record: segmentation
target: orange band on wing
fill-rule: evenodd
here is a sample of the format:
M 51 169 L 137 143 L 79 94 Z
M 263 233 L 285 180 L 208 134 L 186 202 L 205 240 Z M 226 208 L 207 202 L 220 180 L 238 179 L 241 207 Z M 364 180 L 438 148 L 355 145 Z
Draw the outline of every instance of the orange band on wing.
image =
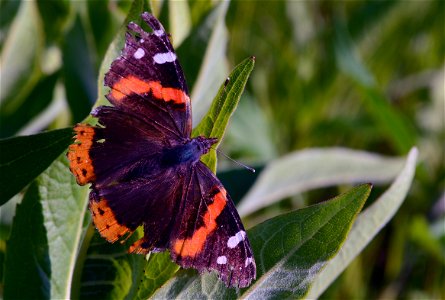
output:
M 177 254 L 179 254 L 183 257 L 195 257 L 202 249 L 210 233 L 214 231 L 217 227 L 216 219 L 221 213 L 226 205 L 226 192 L 222 187 L 219 192 L 214 197 L 213 203 L 208 206 L 208 209 L 203 218 L 204 222 L 204 225 L 194 232 L 190 238 L 184 239 L 179 239 L 175 241 L 173 247 L 173 251 Z
M 146 241 L 145 238 L 142 238 L 138 240 L 131 245 L 128 251 L 130 253 L 143 254 L 147 254 L 150 252 L 150 248 L 145 246 Z
M 90 201 L 89 207 L 93 217 L 93 221 L 101 236 L 108 240 L 108 241 L 112 243 L 116 241 L 125 235 L 125 234 L 130 232 L 130 229 L 127 227 L 118 223 L 116 219 L 115 215 L 109 206 L 107 200 L 102 197 L 99 201 L 91 200 Z
M 156 99 L 165 101 L 167 102 L 172 101 L 176 104 L 182 104 L 190 101 L 189 97 L 180 89 L 173 88 L 169 87 L 163 87 L 159 81 L 150 81 L 146 82 L 134 76 L 131 75 L 125 78 L 122 78 L 113 84 L 110 94 L 113 99 L 117 102 L 121 101 L 127 96 L 133 94 L 143 94 L 147 93 L 151 91 L 153 95 Z
M 68 151 L 67 156 L 70 162 L 70 168 L 71 172 L 75 175 L 77 183 L 80 185 L 85 185 L 86 183 L 94 181 L 95 177 L 94 170 L 89 152 L 92 146 L 95 133 L 94 128 L 88 125 L 83 124 L 79 124 L 74 127 L 76 134 L 75 139 L 75 143 L 71 144 Z

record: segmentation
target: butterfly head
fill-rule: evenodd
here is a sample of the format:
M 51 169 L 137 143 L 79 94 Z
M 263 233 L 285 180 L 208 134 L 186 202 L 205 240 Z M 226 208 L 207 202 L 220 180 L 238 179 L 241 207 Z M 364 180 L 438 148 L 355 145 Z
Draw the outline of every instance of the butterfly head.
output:
M 203 136 L 199 136 L 191 140 L 191 143 L 195 144 L 197 148 L 201 155 L 208 153 L 212 145 L 216 144 L 218 141 L 218 139 L 216 138 L 207 138 Z

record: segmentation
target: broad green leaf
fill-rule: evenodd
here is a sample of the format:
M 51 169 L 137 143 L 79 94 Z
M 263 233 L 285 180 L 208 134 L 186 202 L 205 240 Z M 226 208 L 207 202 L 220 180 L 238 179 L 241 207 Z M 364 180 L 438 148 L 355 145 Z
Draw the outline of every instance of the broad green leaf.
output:
M 86 189 L 80 188 L 71 174 L 68 170 L 68 162 L 64 153 L 43 173 L 30 186 L 22 203 L 18 207 L 13 224 L 10 238 L 7 245 L 5 279 L 5 297 L 12 298 L 70 299 L 70 288 L 73 271 L 82 233 L 82 229 L 87 199 Z
M 23 1 L 8 33 L 8 36 L 3 47 L 0 59 L 0 66 L 1 88 L 0 99 L 1 115 L 12 115 L 15 110 L 21 105 L 24 98 L 36 83 L 40 76 L 40 67 L 39 60 L 43 47 L 43 36 L 42 27 L 35 1 Z
M 240 215 L 246 215 L 269 205 L 286 197 L 312 189 L 323 187 L 356 182 L 367 182 L 378 183 L 387 182 L 396 176 L 402 167 L 404 160 L 400 158 L 390 158 L 362 151 L 357 151 L 341 148 L 328 148 L 324 149 L 308 149 L 289 154 L 270 163 L 260 175 L 258 180 L 239 204 L 238 209 Z
M 336 256 L 331 260 L 323 271 L 318 276 L 307 298 L 318 298 L 323 292 L 341 273 L 375 236 L 389 221 L 397 211 L 404 200 L 410 188 L 415 173 L 416 163 L 418 152 L 414 147 L 409 154 L 404 167 L 388 190 L 373 203 L 373 204 L 360 214 L 342 248 Z
M 370 185 L 362 185 L 352 189 L 348 192 L 326 202 L 272 218 L 256 226 L 248 231 L 248 235 L 251 242 L 257 266 L 257 280 L 249 287 L 243 290 L 227 289 L 222 282 L 218 280 L 215 274 L 211 273 L 199 275 L 194 272 L 182 272 L 175 278 L 171 280 L 155 294 L 155 298 L 208 299 L 234 298 L 240 296 L 247 299 L 294 298 L 301 298 L 305 296 L 317 274 L 342 245 L 358 213 L 369 195 L 371 189 Z
M 67 147 L 73 139 L 72 128 L 66 128 L 47 132 L 29 136 L 22 136 L 0 140 L 0 184 L 1 188 L 0 201 L 0 205 L 3 204 L 22 189 L 49 166 Z
M 253 69 L 255 60 L 254 57 L 250 57 L 239 64 L 232 72 L 229 76 L 229 80 L 222 85 L 213 101 L 209 111 L 193 131 L 192 136 L 198 136 L 200 135 L 208 137 L 218 138 L 218 142 L 214 147 L 216 148 L 221 141 L 230 118 L 236 108 L 249 76 Z M 211 150 L 208 154 L 204 155 L 201 159 L 214 173 L 216 169 L 216 152 Z

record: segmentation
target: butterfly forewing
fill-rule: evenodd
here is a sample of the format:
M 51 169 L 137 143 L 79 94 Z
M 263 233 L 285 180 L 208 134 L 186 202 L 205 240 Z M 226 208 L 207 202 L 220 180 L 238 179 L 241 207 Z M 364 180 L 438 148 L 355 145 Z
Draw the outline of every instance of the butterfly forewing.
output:
M 142 115 L 146 118 L 177 132 L 179 136 L 189 137 L 191 130 L 191 117 L 190 100 L 182 69 L 175 52 L 164 29 L 157 19 L 145 12 L 142 17 L 153 29 L 153 33 L 148 33 L 133 22 L 128 25 L 129 31 L 126 36 L 125 46 L 121 55 L 112 64 L 109 71 L 105 76 L 105 85 L 111 88 L 106 98 L 114 105 L 124 110 L 128 110 Z

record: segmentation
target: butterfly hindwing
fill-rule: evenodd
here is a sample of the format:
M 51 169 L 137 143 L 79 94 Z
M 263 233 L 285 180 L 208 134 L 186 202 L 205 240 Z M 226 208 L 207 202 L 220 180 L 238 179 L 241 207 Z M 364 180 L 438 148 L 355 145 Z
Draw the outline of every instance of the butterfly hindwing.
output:
M 172 233 L 170 249 L 174 260 L 183 267 L 188 268 L 192 267 L 201 272 L 215 270 L 220 278 L 227 286 L 247 287 L 256 275 L 256 269 L 254 257 L 246 233 L 239 216 L 230 197 L 222 185 L 212 172 L 203 164 L 199 162 L 193 166 L 187 181 L 177 219 L 177 226 Z

